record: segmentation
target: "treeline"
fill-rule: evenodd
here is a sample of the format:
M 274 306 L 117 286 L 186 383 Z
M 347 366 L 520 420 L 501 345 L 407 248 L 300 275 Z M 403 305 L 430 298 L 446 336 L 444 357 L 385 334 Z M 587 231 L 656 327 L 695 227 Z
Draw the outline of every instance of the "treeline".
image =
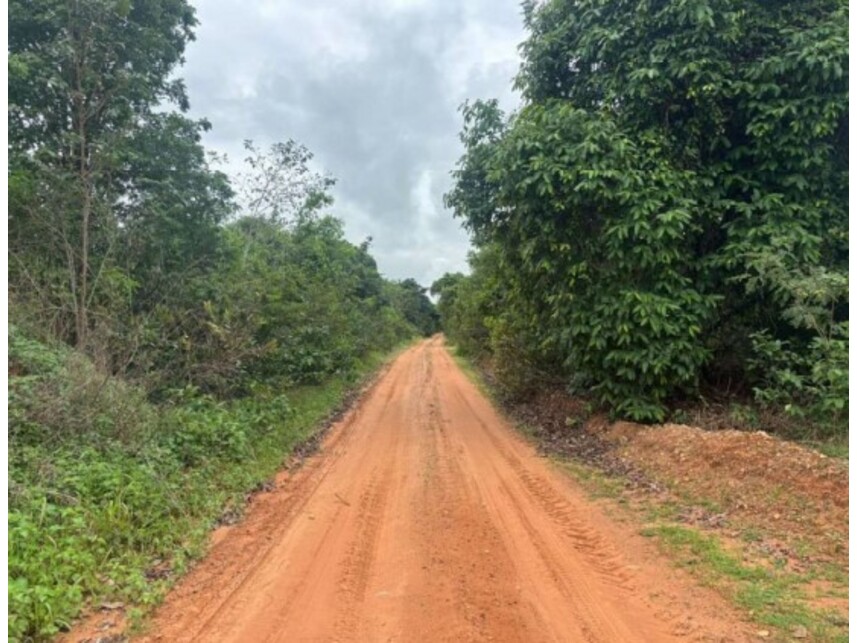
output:
M 149 379 L 158 390 L 190 385 L 216 393 L 246 392 L 248 383 L 259 377 L 288 376 L 293 382 L 318 381 L 373 348 L 389 347 L 414 330 L 431 334 L 436 323 L 428 299 L 413 280 L 393 284 L 380 277 L 367 242 L 357 247 L 345 241 L 340 223 L 325 214 L 334 180 L 311 170 L 311 152 L 291 140 L 261 151 L 247 141 L 246 171 L 235 185 L 217 168 L 216 159 L 199 144 L 208 123 L 187 118 L 188 96 L 174 72 L 196 23 L 192 8 L 183 0 L 130 3 L 90 0 L 72 3 L 39 2 L 10 4 L 9 155 L 9 242 L 10 300 L 13 320 L 41 335 L 74 345 L 111 373 Z
M 470 231 L 476 246 L 469 275 L 446 275 L 433 285 L 446 332 L 465 352 L 492 356 L 500 384 L 509 396 L 523 396 L 545 381 L 558 381 L 616 415 L 645 421 L 662 420 L 678 404 L 704 398 L 744 400 L 797 418 L 815 431 L 844 433 L 847 421 L 848 276 L 848 6 L 844 0 L 814 2 L 643 1 L 555 0 L 523 4 L 528 37 L 522 46 L 523 63 L 514 85 L 523 95 L 523 107 L 507 117 L 491 99 L 464 105 L 464 149 L 447 202 Z
M 200 137 L 210 124 L 187 118 L 188 96 L 176 72 L 197 22 L 186 0 L 80 0 L 73 2 L 15 0 L 9 4 L 9 574 L 9 635 L 12 640 L 45 639 L 65 627 L 87 601 L 120 601 L 146 605 L 155 601 L 188 558 L 199 553 L 208 529 L 227 512 L 239 512 L 245 494 L 280 468 L 284 457 L 382 356 L 405 340 L 437 331 L 438 316 L 424 289 L 412 279 L 397 282 L 382 278 L 370 253 L 370 240 L 356 246 L 345 239 L 341 222 L 330 215 L 332 178 L 314 171 L 310 151 L 291 140 L 262 150 L 247 141 L 245 173 L 233 181 L 218 169 L 220 159 L 203 148 Z

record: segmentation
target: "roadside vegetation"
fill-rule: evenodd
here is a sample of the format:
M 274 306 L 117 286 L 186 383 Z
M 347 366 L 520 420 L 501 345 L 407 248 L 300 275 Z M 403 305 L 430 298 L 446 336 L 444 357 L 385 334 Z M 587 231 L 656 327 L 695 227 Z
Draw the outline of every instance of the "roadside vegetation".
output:
M 204 554 L 211 528 L 238 520 L 251 493 L 265 490 L 271 477 L 288 462 L 291 453 L 310 439 L 351 390 L 381 365 L 385 352 L 368 353 L 345 372 L 327 378 L 322 385 L 257 390 L 252 396 L 224 399 L 189 390 L 177 391 L 168 402 L 150 404 L 142 388 L 105 375 L 77 353 L 59 346 L 49 347 L 24 338 L 13 328 L 10 354 L 19 375 L 10 379 L 14 417 L 10 451 L 9 578 L 9 639 L 47 639 L 67 627 L 85 605 L 98 609 L 130 608 L 132 617 L 157 603 L 192 560 Z
M 445 200 L 473 235 L 470 275 L 447 274 L 432 285 L 446 334 L 468 356 L 489 359 L 502 394 L 522 400 L 546 384 L 558 384 L 616 416 L 648 422 L 691 416 L 708 407 L 735 425 L 779 431 L 798 438 L 843 443 L 847 432 L 848 84 L 847 2 L 838 0 L 815 3 L 623 2 L 555 0 L 523 3 L 528 36 L 522 46 L 523 63 L 514 85 L 523 93 L 523 107 L 504 115 L 492 99 L 466 103 L 461 137 L 465 150 Z
M 402 342 L 436 331 L 437 315 L 423 288 L 413 280 L 394 282 L 379 275 L 368 241 L 356 245 L 345 239 L 341 222 L 331 214 L 333 178 L 314 170 L 311 152 L 294 140 L 262 147 L 247 141 L 245 173 L 230 180 L 199 142 L 209 123 L 187 119 L 188 97 L 176 71 L 196 25 L 193 9 L 183 0 L 134 3 L 99 0 L 61 3 L 46 1 L 9 4 L 9 637 L 13 640 L 46 640 L 62 630 L 87 606 L 150 606 L 204 548 L 209 530 L 239 514 L 248 494 L 261 487 L 357 384 Z

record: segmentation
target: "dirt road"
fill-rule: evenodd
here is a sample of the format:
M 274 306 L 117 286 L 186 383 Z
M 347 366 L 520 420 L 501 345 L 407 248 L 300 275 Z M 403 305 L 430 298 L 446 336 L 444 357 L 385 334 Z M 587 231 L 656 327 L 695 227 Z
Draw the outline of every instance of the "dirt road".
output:
M 363 401 L 330 432 L 320 452 L 294 473 L 281 475 L 273 492 L 257 497 L 243 522 L 220 534 L 209 556 L 174 590 L 157 614 L 146 638 L 153 641 L 571 641 L 743 640 L 742 631 L 705 591 L 677 585 L 670 573 L 643 557 L 631 532 L 611 523 L 509 427 L 451 359 L 439 337 L 405 351 L 365 395 Z

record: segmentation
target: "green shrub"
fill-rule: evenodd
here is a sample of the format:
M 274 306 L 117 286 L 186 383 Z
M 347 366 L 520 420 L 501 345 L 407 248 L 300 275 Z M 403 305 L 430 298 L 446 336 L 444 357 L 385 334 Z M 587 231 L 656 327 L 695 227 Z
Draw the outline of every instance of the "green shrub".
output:
M 743 279 L 749 294 L 770 293 L 782 306 L 781 318 L 786 326 L 778 338 L 765 330 L 750 334 L 753 351 L 748 363 L 757 379 L 754 391 L 757 401 L 773 406 L 793 416 L 803 418 L 810 424 L 826 433 L 844 433 L 847 426 L 848 392 L 848 321 L 838 321 L 837 309 L 848 296 L 848 279 L 846 273 L 817 266 L 807 270 L 799 270 L 788 266 L 783 256 L 758 252 Z
M 131 456 L 118 447 L 47 450 L 40 447 L 19 450 L 17 460 L 10 464 L 15 492 L 11 495 L 9 520 L 10 636 L 12 640 L 49 638 L 74 618 L 86 598 L 124 600 L 133 597 L 144 601 L 153 589 L 145 580 L 144 571 L 154 558 L 168 555 L 184 537 L 177 499 L 184 490 L 176 469 L 151 466 L 138 456 Z
M 487 320 L 490 328 L 490 347 L 493 358 L 493 367 L 499 394 L 506 399 L 512 401 L 525 399 L 544 383 L 544 377 L 538 366 L 538 357 L 532 353 L 533 340 L 528 335 L 526 329 L 515 324 L 515 318 L 509 314 Z
M 10 322 L 8 330 L 8 357 L 10 376 L 15 377 L 52 374 L 58 370 L 70 351 L 64 347 L 52 347 L 28 337 L 16 324 Z
M 76 509 L 55 507 L 45 501 L 41 511 L 32 515 L 11 509 L 8 517 L 9 539 L 9 616 L 8 635 L 11 641 L 19 641 L 31 636 L 41 639 L 57 634 L 61 627 L 66 627 L 78 610 L 86 590 L 93 586 L 92 570 L 97 569 L 99 561 L 92 551 L 93 537 L 85 538 L 86 527 L 84 517 Z
M 276 380 L 250 384 L 247 397 L 222 401 L 191 387 L 172 392 L 169 403 L 155 406 L 146 402 L 135 388 L 113 377 L 99 378 L 103 396 L 82 394 L 95 368 L 78 354 L 16 336 L 12 343 L 19 368 L 10 379 L 10 416 L 14 430 L 10 432 L 9 473 L 9 638 L 14 641 L 48 640 L 68 625 L 86 604 L 117 600 L 147 606 L 159 600 L 170 580 L 149 579 L 145 572 L 158 564 L 179 571 L 188 559 L 202 554 L 209 529 L 227 508 L 241 508 L 247 492 L 274 474 L 291 451 L 339 401 L 358 376 L 374 369 L 380 363 L 376 353 L 354 360 L 351 371 L 326 380 L 323 385 L 285 391 Z M 108 407 L 122 391 L 131 395 L 136 408 Z M 85 418 L 103 417 L 97 428 L 86 428 Z M 50 412 L 37 408 L 40 403 L 50 405 Z M 131 417 L 119 418 L 124 409 Z M 144 422 L 136 429 L 130 422 Z
M 168 426 L 163 432 L 167 448 L 179 459 L 183 466 L 191 467 L 213 458 L 236 461 L 246 458 L 250 453 L 250 441 L 245 427 L 223 402 L 218 402 L 209 396 L 202 396 L 170 409 L 162 422 Z
M 761 403 L 774 406 L 792 416 L 802 418 L 824 433 L 841 432 L 847 423 L 848 397 L 848 323 L 844 322 L 835 326 L 835 333 L 831 338 L 814 337 L 806 350 L 796 351 L 791 349 L 788 341 L 775 339 L 765 332 L 752 334 L 754 354 L 749 363 L 760 373 L 759 385 L 754 388 L 755 397 Z
M 9 430 L 10 437 L 31 442 L 46 439 L 63 442 L 77 440 L 84 436 L 96 435 L 129 443 L 137 442 L 154 427 L 155 413 L 147 401 L 145 391 L 97 370 L 91 362 L 79 354 L 62 349 L 47 349 L 39 353 L 29 353 L 22 365 L 33 375 L 9 376 L 10 413 Z M 16 349 L 16 359 L 21 359 L 20 344 Z

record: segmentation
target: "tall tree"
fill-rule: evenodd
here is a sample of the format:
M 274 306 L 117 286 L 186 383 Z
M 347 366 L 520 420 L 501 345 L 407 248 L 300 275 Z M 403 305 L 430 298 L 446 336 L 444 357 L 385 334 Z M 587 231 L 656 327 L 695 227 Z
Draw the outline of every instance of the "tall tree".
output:
M 233 193 L 227 175 L 216 169 L 219 157 L 206 153 L 201 144 L 201 134 L 210 127 L 206 121 L 193 121 L 178 113 L 149 114 L 128 138 L 122 142 L 118 151 L 122 161 L 114 177 L 122 187 L 122 198 L 114 204 L 114 213 L 121 227 L 121 257 L 116 258 L 119 264 L 138 285 L 135 295 L 135 310 L 148 310 L 156 303 L 181 296 L 176 282 L 185 282 L 191 277 L 212 270 L 216 264 L 221 234 L 220 225 L 234 212 Z
M 562 355 L 569 373 L 584 381 L 612 408 L 644 420 L 662 417 L 670 397 L 695 391 L 701 376 L 711 381 L 728 377 L 753 385 L 749 361 L 757 332 L 807 346 L 806 331 L 788 320 L 808 278 L 823 291 L 814 300 L 831 302 L 836 323 L 843 321 L 843 278 L 847 259 L 847 3 L 843 0 L 732 3 L 728 0 L 656 1 L 551 0 L 525 3 L 525 22 L 530 34 L 522 47 L 523 63 L 516 84 L 525 98 L 522 110 L 506 120 L 493 101 L 465 105 L 463 139 L 466 149 L 447 200 L 481 244 L 498 243 L 513 299 L 525 303 L 523 325 L 534 332 L 538 344 Z
M 15 0 L 9 6 L 9 124 L 10 166 L 16 182 L 19 210 L 9 215 L 14 241 L 36 234 L 52 245 L 51 252 L 62 258 L 74 321 L 73 337 L 78 346 L 85 347 L 90 323 L 89 309 L 116 245 L 115 205 L 123 196 L 123 185 L 115 179 L 121 161 L 120 146 L 164 100 L 188 108 L 183 83 L 171 77 L 196 24 L 193 9 L 183 0 L 155 0 L 133 4 L 127 0 L 53 0 L 34 3 Z

